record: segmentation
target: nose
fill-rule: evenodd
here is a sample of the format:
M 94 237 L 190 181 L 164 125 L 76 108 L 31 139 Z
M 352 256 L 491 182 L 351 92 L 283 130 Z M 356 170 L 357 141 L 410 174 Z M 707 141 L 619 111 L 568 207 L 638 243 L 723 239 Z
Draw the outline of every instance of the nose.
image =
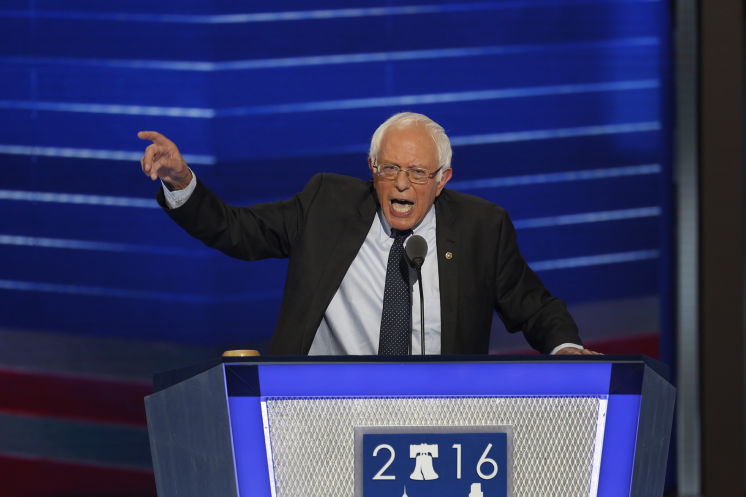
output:
M 401 169 L 398 173 L 394 181 L 397 189 L 401 191 L 405 190 L 409 188 L 411 184 L 407 170 Z

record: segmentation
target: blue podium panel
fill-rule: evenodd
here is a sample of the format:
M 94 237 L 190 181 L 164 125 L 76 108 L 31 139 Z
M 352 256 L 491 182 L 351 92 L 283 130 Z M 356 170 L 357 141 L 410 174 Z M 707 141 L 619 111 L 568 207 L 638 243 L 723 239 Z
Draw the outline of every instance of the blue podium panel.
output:
M 674 388 L 650 367 L 654 363 L 638 358 L 616 359 L 604 357 L 576 360 L 487 359 L 470 361 L 432 358 L 415 362 L 382 362 L 372 357 L 333 363 L 327 360 L 231 362 L 217 365 L 197 375 L 224 379 L 222 401 L 216 401 L 216 411 L 228 413 L 204 421 L 225 423 L 231 439 L 221 447 L 229 453 L 230 469 L 238 496 L 343 496 L 472 497 L 524 495 L 602 496 L 661 496 L 667 449 L 673 412 Z M 184 383 L 190 382 L 196 400 L 210 395 L 207 382 L 195 382 L 193 378 L 154 393 L 147 400 L 148 418 L 163 419 L 176 394 L 184 396 Z M 171 454 L 179 434 L 205 430 L 191 417 L 188 425 L 177 426 L 182 416 L 174 416 L 176 423 L 164 433 L 150 432 L 154 458 Z M 168 472 L 173 466 L 161 461 L 155 465 L 160 497 L 177 494 L 161 492 L 171 479 L 184 476 Z M 213 443 L 208 450 L 221 450 Z
M 523 362 L 467 363 L 409 363 L 387 364 L 376 363 L 316 364 L 310 369 L 307 364 L 258 365 L 259 379 L 262 395 L 277 396 L 312 396 L 316 395 L 339 396 L 420 395 L 427 396 L 462 395 L 577 395 L 608 394 L 611 363 L 566 363 L 560 366 L 556 363 Z

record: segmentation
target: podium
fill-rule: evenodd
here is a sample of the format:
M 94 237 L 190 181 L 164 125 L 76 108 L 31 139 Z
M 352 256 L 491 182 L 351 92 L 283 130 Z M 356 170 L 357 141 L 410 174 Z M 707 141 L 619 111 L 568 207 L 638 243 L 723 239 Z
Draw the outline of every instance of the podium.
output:
M 447 439 L 432 454 L 412 449 L 412 455 L 396 448 L 396 459 L 405 464 L 435 461 L 441 482 L 484 484 L 458 491 L 456 495 L 494 497 L 487 489 L 500 477 L 505 479 L 500 495 L 531 496 L 662 496 L 676 389 L 666 380 L 661 364 L 641 356 L 509 357 L 423 357 L 388 363 L 376 357 L 279 359 L 275 358 L 224 359 L 197 367 L 155 375 L 155 393 L 145 399 L 158 497 L 303 497 L 322 496 L 377 497 L 374 484 L 405 484 L 404 496 L 419 497 L 414 476 L 394 476 L 394 443 L 380 443 L 373 455 L 360 441 L 386 432 L 391 437 L 413 432 L 422 441 Z M 487 444 L 474 472 L 466 461 L 462 472 L 462 444 L 450 440 L 469 433 L 504 437 L 508 464 L 493 457 L 493 443 Z M 376 476 L 362 471 L 363 460 L 376 461 Z M 440 495 L 436 490 L 426 492 L 433 497 Z M 418 442 L 408 447 L 429 447 Z

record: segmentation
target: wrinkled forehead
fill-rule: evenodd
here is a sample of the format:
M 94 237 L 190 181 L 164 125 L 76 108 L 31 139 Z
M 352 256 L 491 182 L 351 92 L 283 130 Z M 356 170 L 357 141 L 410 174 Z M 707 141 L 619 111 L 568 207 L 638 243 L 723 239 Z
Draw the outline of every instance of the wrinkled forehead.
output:
M 425 126 L 418 123 L 390 127 L 383 136 L 378 156 L 379 162 L 393 162 L 401 165 L 416 164 L 424 166 L 437 165 L 437 148 L 434 140 Z

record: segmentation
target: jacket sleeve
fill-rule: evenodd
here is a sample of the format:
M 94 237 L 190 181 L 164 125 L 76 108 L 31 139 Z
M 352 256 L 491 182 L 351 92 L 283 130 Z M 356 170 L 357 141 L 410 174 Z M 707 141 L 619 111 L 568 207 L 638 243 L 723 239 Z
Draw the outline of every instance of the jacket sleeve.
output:
M 523 331 L 528 343 L 535 349 L 543 353 L 549 353 L 558 345 L 565 343 L 581 344 L 577 326 L 562 300 L 553 297 L 527 263 L 519 252 L 515 229 L 507 214 L 503 210 L 504 215 L 499 227 L 498 250 L 496 272 L 496 297 L 495 308 L 508 330 L 512 332 Z
M 253 260 L 268 258 L 288 258 L 303 228 L 305 214 L 319 190 L 323 181 L 323 175 L 319 174 L 312 178 L 302 191 L 290 199 L 274 202 L 239 207 L 228 205 L 202 183 L 198 177 L 196 188 L 186 203 L 175 209 L 169 209 L 166 205 L 164 195 L 161 188 L 157 194 L 158 202 L 172 219 L 188 233 L 208 246 L 240 259 Z

